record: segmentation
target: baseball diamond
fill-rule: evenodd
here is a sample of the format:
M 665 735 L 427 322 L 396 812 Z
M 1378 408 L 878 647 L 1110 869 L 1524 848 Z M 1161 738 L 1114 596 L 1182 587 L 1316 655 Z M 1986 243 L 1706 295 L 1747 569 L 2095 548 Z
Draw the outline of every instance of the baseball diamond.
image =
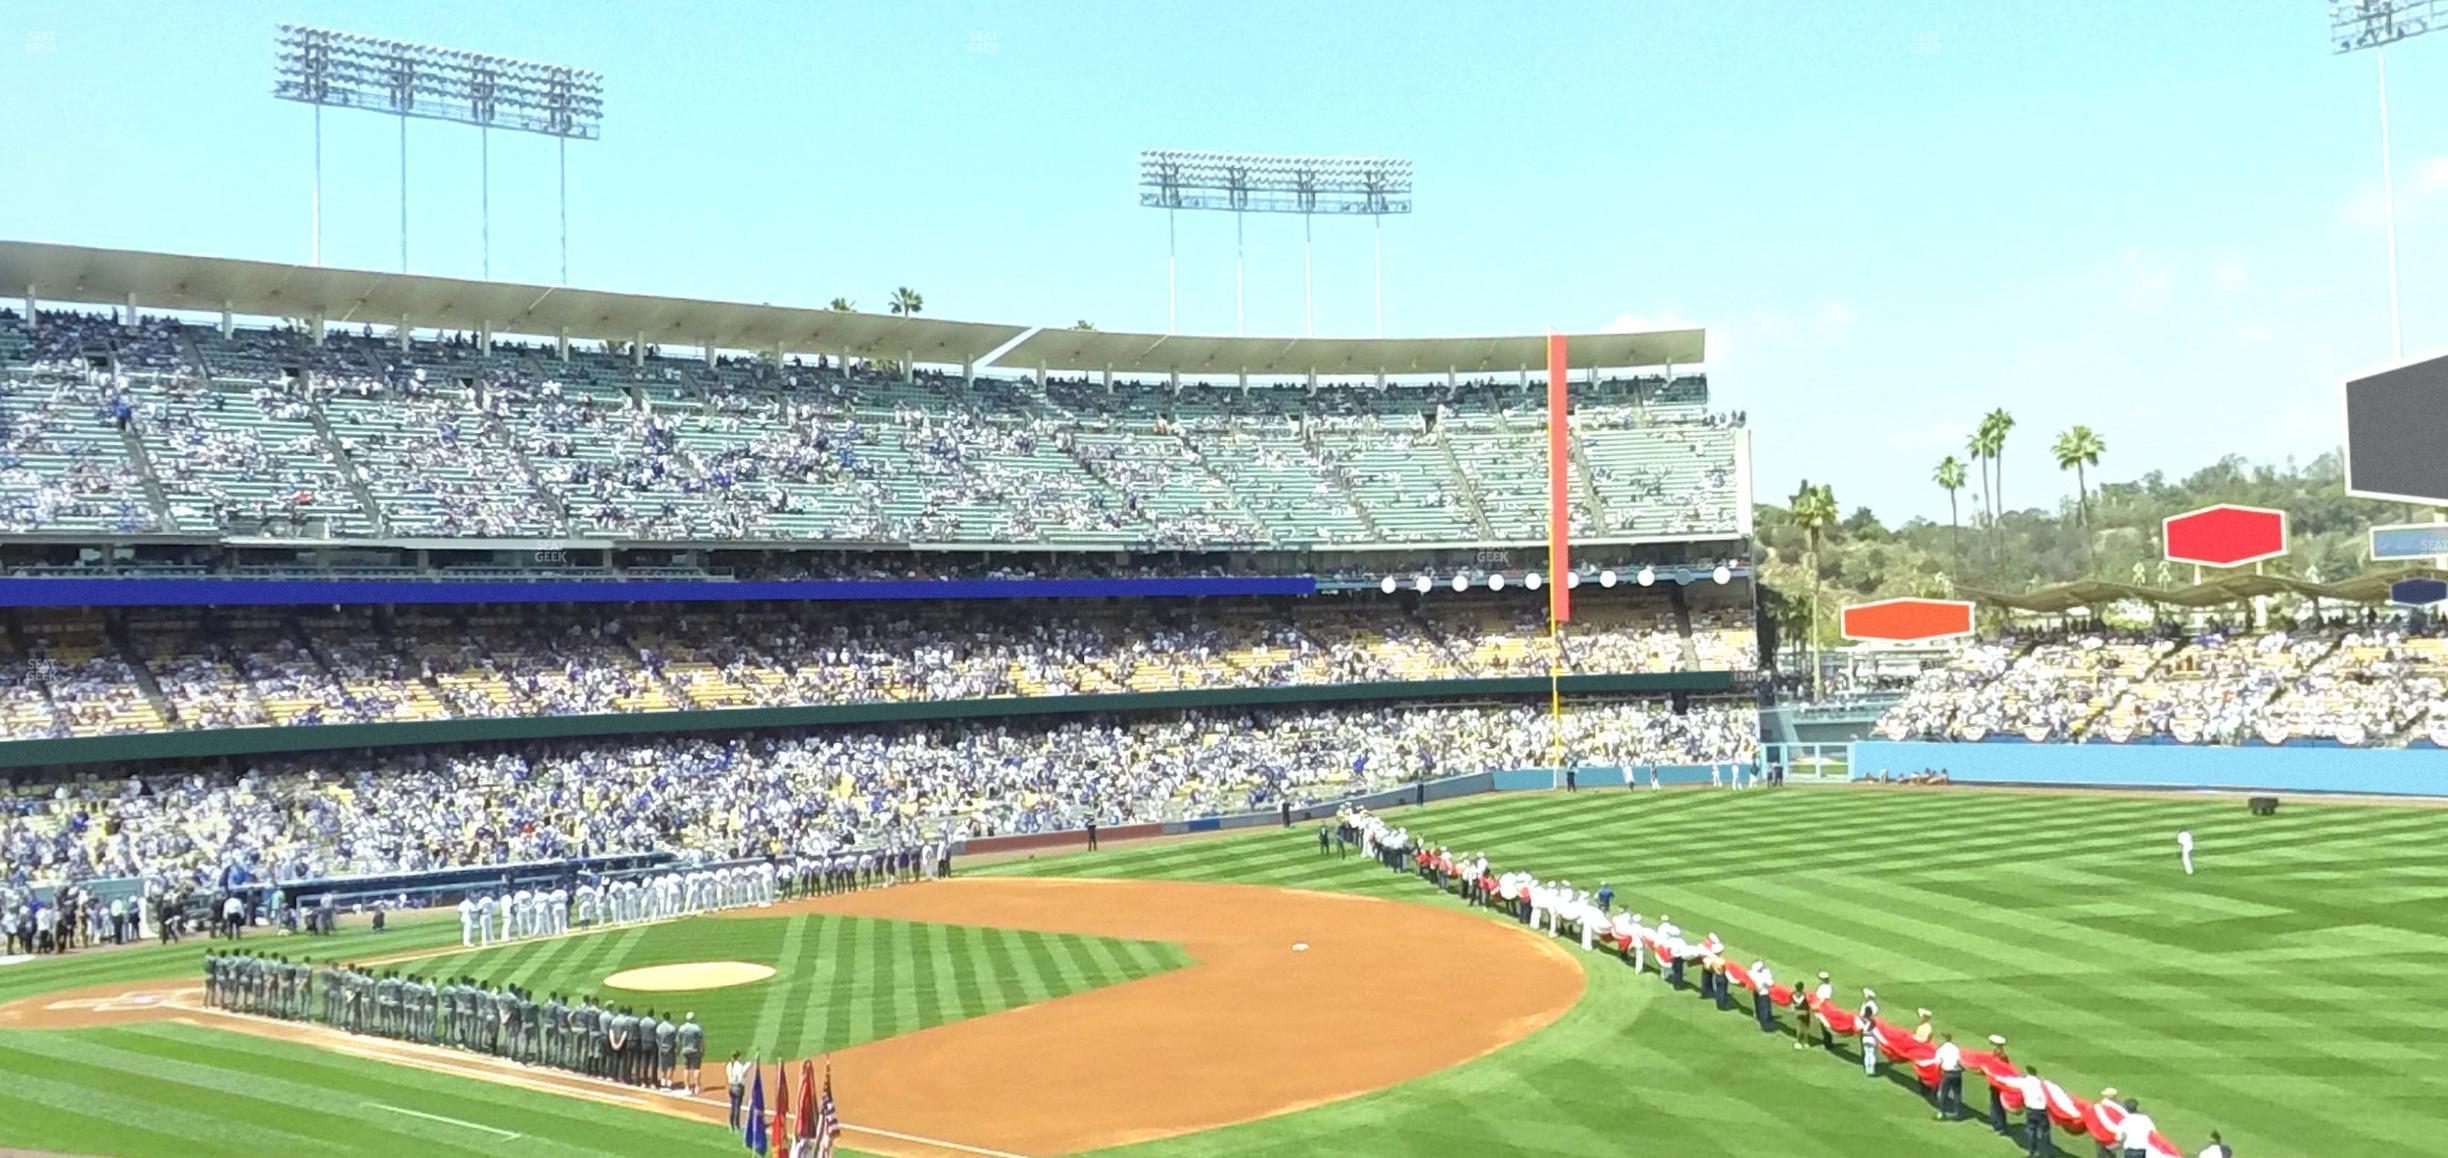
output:
M 1066 1153 L 1126 1143 L 1129 1154 L 1516 1152 L 1614 1154 L 1628 1114 L 1663 1146 L 1705 1152 L 1731 1131 L 1774 1153 L 1985 1152 L 1983 1122 L 1933 1123 L 1907 1066 L 1865 1083 L 1857 1063 L 1791 1050 L 1785 1011 L 1776 1037 L 1627 965 L 1622 956 L 1531 931 L 1370 859 L 1320 850 L 1308 831 L 1273 831 L 1005 863 L 957 878 L 469 952 L 420 949 L 456 933 L 448 924 L 408 923 L 368 941 L 371 956 L 551 985 L 688 951 L 775 963 L 775 979 L 692 996 L 715 1049 L 788 1058 L 829 1051 L 852 1148 L 875 1154 L 955 1153 L 925 1139 L 1017 1155 Z M 2250 818 L 2228 800 L 1861 788 L 1764 793 L 1529 794 L 1393 813 L 1417 834 L 1589 884 L 1766 959 L 1787 979 L 1823 970 L 1957 1030 L 2000 1031 L 2068 1090 L 2116 1084 L 2149 1096 L 2163 1129 L 2217 1128 L 2281 1153 L 2420 1151 L 2419 1130 L 2365 1109 L 2439 1096 L 2443 1017 L 2418 1000 L 2419 964 L 2447 941 L 2431 808 L 2292 802 L 2278 817 Z M 121 977 L 105 986 L 57 991 L 74 973 L 49 960 L 0 971 L 0 1142 L 143 1151 L 159 1129 L 193 1130 L 197 1150 L 234 1153 L 347 1128 L 377 1145 L 441 1138 L 478 1150 L 503 1139 L 415 1115 L 440 1115 L 585 1152 L 667 1152 L 723 1116 L 720 1099 L 586 1085 L 536 1070 L 198 1009 L 189 947 L 97 956 Z M 2172 867 L 2131 850 L 2128 834 L 2181 827 L 2198 835 L 2207 871 L 2186 888 L 2144 891 Z M 222 1102 L 256 1070 L 271 1076 L 261 1114 L 221 1115 Z M 2307 1081 L 2336 1095 L 2310 1110 L 2255 1093 Z M 1247 976 L 1203 997 L 1220 974 Z

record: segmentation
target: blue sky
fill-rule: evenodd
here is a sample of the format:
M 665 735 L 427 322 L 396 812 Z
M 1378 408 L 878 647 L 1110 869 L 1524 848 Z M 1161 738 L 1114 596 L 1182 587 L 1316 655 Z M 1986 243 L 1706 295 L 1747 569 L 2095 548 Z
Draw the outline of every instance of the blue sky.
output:
M 1160 331 L 1166 324 L 1164 217 L 1135 205 L 1134 154 L 1146 147 L 1409 156 L 1417 165 L 1417 211 L 1386 226 L 1387 332 L 1412 335 L 1705 324 L 1719 399 L 1752 414 L 1758 492 L 1782 497 L 1802 475 L 1833 482 L 1844 505 L 1944 517 L 1929 471 L 1992 405 L 2020 419 L 2005 465 L 2009 501 L 2052 503 L 2071 492 L 2043 444 L 2076 421 L 2103 431 L 2108 478 L 2191 469 L 2224 453 L 2309 458 L 2339 442 L 2338 382 L 2389 356 L 2373 60 L 2331 56 L 2316 0 L 1879 4 L 1633 0 L 1588 5 L 1035 3 L 102 4 L 15 0 L 0 11 L 0 236 L 296 261 L 308 258 L 309 111 L 270 98 L 272 25 L 293 21 L 597 68 L 607 75 L 605 139 L 571 148 L 574 285 L 807 305 L 844 295 L 875 309 L 896 284 L 919 287 L 933 316 Z M 2420 353 L 2448 342 L 2448 35 L 2390 55 L 2406 347 Z M 336 111 L 326 117 L 325 261 L 383 269 L 399 265 L 396 122 Z M 481 269 L 473 130 L 411 125 L 410 260 L 415 271 L 474 277 Z M 503 133 L 493 147 L 493 274 L 548 283 L 558 276 L 552 143 Z M 1249 220 L 1249 332 L 1301 332 L 1298 218 Z M 1234 324 L 1231 217 L 1183 217 L 1182 329 L 1230 333 Z M 1317 332 L 1371 333 L 1370 235 L 1359 222 L 1319 226 Z

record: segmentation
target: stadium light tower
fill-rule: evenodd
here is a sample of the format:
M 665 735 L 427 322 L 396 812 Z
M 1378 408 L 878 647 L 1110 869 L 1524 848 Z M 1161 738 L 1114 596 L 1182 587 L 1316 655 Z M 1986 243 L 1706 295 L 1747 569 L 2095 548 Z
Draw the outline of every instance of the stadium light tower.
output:
M 1376 254 L 1376 331 L 1383 337 L 1383 217 L 1411 212 L 1412 164 L 1406 159 L 1144 150 L 1139 156 L 1140 205 L 1166 209 L 1168 225 L 1169 334 L 1178 328 L 1178 263 L 1174 216 L 1177 210 L 1229 210 L 1234 214 L 1236 230 L 1236 335 L 1245 330 L 1245 271 L 1242 220 L 1247 212 L 1297 213 L 1303 216 L 1305 332 L 1314 329 L 1311 223 L 1316 214 L 1364 215 L 1374 219 Z
M 2378 78 L 2382 170 L 2386 226 L 2392 357 L 2403 358 L 2402 332 L 2400 322 L 2393 184 L 2390 156 L 2385 51 L 2387 45 L 2434 30 L 2448 14 L 2448 0 L 2330 0 L 2330 30 L 2334 53 L 2341 55 L 2365 49 L 2374 51 Z
M 484 272 L 489 280 L 489 132 L 496 127 L 554 137 L 559 145 L 562 285 L 568 282 L 567 145 L 571 139 L 594 140 L 599 136 L 602 107 L 602 74 L 587 70 L 319 28 L 281 24 L 276 35 L 276 97 L 314 106 L 313 262 L 320 265 L 321 124 L 323 107 L 358 108 L 399 118 L 401 201 L 400 241 L 402 272 L 407 272 L 408 121 L 412 118 L 460 123 L 479 127 Z

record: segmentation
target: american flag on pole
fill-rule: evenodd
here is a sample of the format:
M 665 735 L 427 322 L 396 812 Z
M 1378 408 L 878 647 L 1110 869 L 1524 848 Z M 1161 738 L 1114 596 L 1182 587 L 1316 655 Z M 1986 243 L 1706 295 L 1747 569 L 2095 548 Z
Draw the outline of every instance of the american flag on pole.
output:
M 831 1084 L 830 1065 L 828 1061 L 814 1125 L 802 1122 L 802 1135 L 814 1141 L 814 1158 L 832 1158 L 841 1126 Z

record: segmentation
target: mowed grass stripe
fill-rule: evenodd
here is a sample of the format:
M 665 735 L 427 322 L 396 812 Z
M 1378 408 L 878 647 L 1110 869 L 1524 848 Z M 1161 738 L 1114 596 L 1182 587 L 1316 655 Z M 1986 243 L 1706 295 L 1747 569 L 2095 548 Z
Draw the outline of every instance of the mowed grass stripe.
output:
M 794 971 L 801 1005 L 798 1040 L 802 1045 L 813 1042 L 824 1048 L 832 1048 L 834 1026 L 839 1024 L 833 1013 L 832 1002 L 841 985 L 838 974 L 842 966 L 841 948 L 849 921 L 813 921 L 812 948 L 799 969 Z
M 726 1132 L 699 1123 L 340 1054 L 313 1047 L 175 1023 L 155 1023 L 112 1029 L 0 1034 L 0 1143 L 31 1145 L 58 1115 L 18 1115 L 8 1103 L 23 1071 L 49 1077 L 57 1067 L 24 1059 L 64 1050 L 102 1063 L 100 1085 L 85 1084 L 89 1105 L 109 1106 L 141 1126 L 129 1137 L 122 1121 L 100 1117 L 58 1148 L 90 1153 L 317 1154 L 321 1153 L 656 1154 L 702 1150 L 727 1138 Z M 140 1102 L 131 1111 L 117 1103 L 130 1090 L 217 1119 L 218 1129 L 165 1149 L 148 1131 L 162 1117 Z M 280 1116 L 270 1125 L 218 1112 L 226 1083 L 236 1082 L 258 1100 L 277 1099 Z M 186 1083 L 171 1083 L 165 1091 L 142 1090 L 125 1079 L 167 1066 L 180 1068 Z M 373 1103 L 523 1134 L 516 1142 L 454 1124 L 370 1108 Z
M 795 985 L 785 984 L 778 986 L 761 986 L 760 999 L 755 1006 L 755 1028 L 748 1041 L 745 1051 L 753 1058 L 785 1056 L 778 1052 L 788 1008 L 788 1000 Z M 801 916 L 783 920 L 780 948 L 774 967 L 779 971 L 786 964 L 804 960 L 803 951 L 809 918 Z
M 123 1070 L 77 1058 L 0 1049 L 0 1064 L 11 1071 L 10 1087 L 49 1105 L 74 1104 L 78 1097 L 86 1098 L 85 1111 L 165 1126 L 182 1135 L 210 1138 L 232 1128 L 242 1129 L 280 1146 L 312 1145 L 315 1135 L 295 1129 L 301 1117 L 281 1104 L 256 1097 L 240 1088 L 245 1074 L 231 1073 L 226 1081 L 207 1086 L 173 1077 L 157 1066 Z
M 1393 814 L 1419 837 L 1592 889 L 1607 880 L 1629 908 L 1723 935 L 1742 953 L 1767 957 L 1789 983 L 1827 967 L 1850 1002 L 1873 983 L 1891 1017 L 1930 1004 L 1942 1028 L 2013 1036 L 2017 1054 L 2086 1097 L 2110 1081 L 2142 1097 L 2176 1141 L 2197 1150 L 2214 1124 L 2246 1153 L 2397 1154 L 2437 1150 L 2432 1110 L 2448 1096 L 2448 1005 L 2436 1000 L 2436 962 L 2448 953 L 2448 817 L 2426 809 L 2290 803 L 2280 817 L 2250 818 L 2237 797 L 2141 798 L 1863 788 L 1788 791 L 1540 794 L 1447 803 Z M 1610 958 L 1589 956 L 1590 995 L 1561 1023 L 1491 1057 L 1383 1094 L 1127 1152 L 1139 1155 L 1315 1151 L 1617 1153 L 1627 1147 L 1788 1154 L 1976 1153 L 2002 1146 L 1979 1128 L 1934 1124 L 1914 1083 L 1864 1079 L 1857 1060 L 1795 1053 L 1789 1032 L 1763 1037 L 1747 1018 L 1665 989 Z M 993 872 L 1230 881 L 1331 889 L 1448 905 L 1422 883 L 1358 857 L 1318 857 L 1314 827 L 999 866 Z M 2180 827 L 2196 833 L 2201 874 L 2182 874 L 2173 837 Z

